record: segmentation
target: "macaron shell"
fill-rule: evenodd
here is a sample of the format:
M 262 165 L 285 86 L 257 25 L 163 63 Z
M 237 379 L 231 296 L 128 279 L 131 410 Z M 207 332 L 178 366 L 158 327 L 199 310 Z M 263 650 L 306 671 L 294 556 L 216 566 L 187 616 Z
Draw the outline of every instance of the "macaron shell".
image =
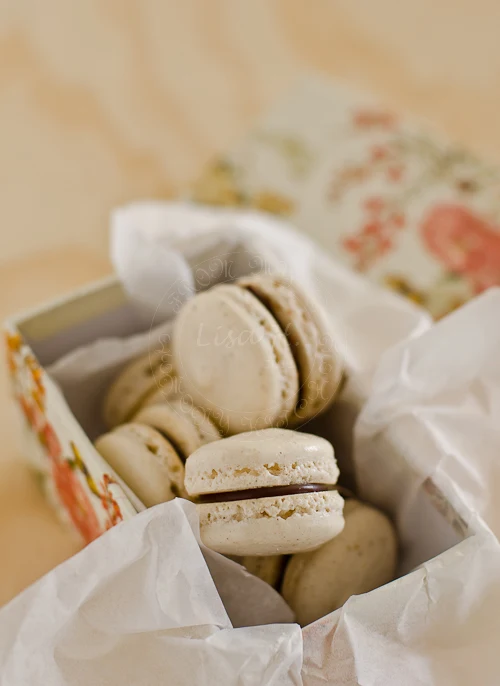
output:
M 199 409 L 185 402 L 178 400 L 174 400 L 169 403 L 163 403 L 142 408 L 134 417 L 134 422 L 145 424 L 152 427 L 158 431 L 173 443 L 174 447 L 178 449 L 180 456 L 185 459 L 203 445 L 219 439 L 220 435 L 216 427 L 206 415 Z
M 161 378 L 159 385 L 155 385 L 155 387 L 141 399 L 139 409 L 146 407 L 168 403 L 182 399 L 184 395 L 180 383 L 180 379 L 176 376 Z
M 295 363 L 285 336 L 273 317 L 251 293 L 235 285 L 220 285 L 198 295 L 186 303 L 179 314 L 174 327 L 173 344 L 175 364 L 185 389 L 194 404 L 208 412 L 226 434 L 235 434 L 251 429 L 258 429 L 282 424 L 294 409 L 298 399 L 298 377 Z
M 129 420 L 134 413 L 138 410 L 142 402 L 147 396 L 160 387 L 167 391 L 172 382 L 175 375 L 173 368 L 171 351 L 167 348 L 153 351 L 134 360 L 121 371 L 110 386 L 104 400 L 103 409 L 104 421 L 110 429 Z
M 299 623 L 304 626 L 341 607 L 350 596 L 368 592 L 391 581 L 394 577 L 397 561 L 397 539 L 395 530 L 389 519 L 380 511 L 370 506 L 355 500 L 348 500 L 344 509 L 345 527 L 341 534 L 314 552 L 295 555 L 289 560 L 285 573 L 281 593 L 295 613 Z
M 237 284 L 251 291 L 273 315 L 287 336 L 299 372 L 300 390 L 300 400 L 289 425 L 303 422 L 324 410 L 333 400 L 337 393 L 341 383 L 343 372 L 343 366 L 340 355 L 336 349 L 330 324 L 322 309 L 294 282 L 279 274 L 257 274 L 237 280 Z
M 97 450 L 144 504 L 147 507 L 171 500 L 178 495 L 184 496 L 183 479 L 184 468 L 182 462 L 173 448 L 160 434 L 150 427 L 131 424 L 124 425 L 113 431 L 98 438 L 95 444 Z
M 273 587 L 278 588 L 286 562 L 286 556 L 280 555 L 266 556 L 261 557 L 255 556 L 245 556 L 242 558 L 237 558 L 237 561 L 246 568 L 248 572 L 264 581 Z
M 312 493 L 205 504 L 197 504 L 197 510 L 199 515 L 201 539 L 206 546 L 225 555 L 250 556 L 266 556 L 296 553 L 317 548 L 341 532 L 345 523 L 342 514 L 343 500 L 336 490 Z
M 305 483 L 336 484 L 339 474 L 332 445 L 324 439 L 317 436 L 284 429 L 273 428 L 254 432 L 245 432 L 202 447 L 192 454 L 186 464 L 185 486 L 188 492 L 194 495 Z

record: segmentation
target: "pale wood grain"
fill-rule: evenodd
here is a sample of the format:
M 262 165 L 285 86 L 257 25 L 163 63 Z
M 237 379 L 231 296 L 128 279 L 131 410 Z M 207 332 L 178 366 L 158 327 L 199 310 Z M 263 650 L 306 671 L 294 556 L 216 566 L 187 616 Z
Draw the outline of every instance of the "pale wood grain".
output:
M 491 0 L 407 0 L 314 0 L 83 0 L 4 0 L 0 5 L 0 264 L 0 316 L 63 292 L 107 271 L 107 219 L 112 206 L 142 197 L 167 197 L 182 190 L 194 179 L 208 159 L 245 133 L 257 116 L 284 94 L 305 69 L 316 69 L 377 93 L 396 107 L 432 122 L 437 128 L 500 161 L 500 128 L 497 123 L 500 100 L 500 4 Z M 76 549 L 74 540 L 56 524 L 17 459 L 4 373 L 0 377 L 0 426 L 4 443 L 0 461 L 0 603 Z M 87 253 L 61 246 L 85 245 Z M 49 250 L 29 260 L 25 255 Z
M 500 5 L 492 0 L 462 0 L 458 3 L 417 0 L 402 3 L 397 0 L 314 1 L 292 0 L 124 0 L 45 0 L 8 0 L 0 4 L 0 195 L 2 214 L 1 257 L 19 256 L 29 250 L 58 246 L 62 242 L 77 241 L 105 253 L 107 217 L 112 206 L 139 197 L 165 197 L 186 187 L 206 160 L 245 132 L 257 116 L 289 88 L 303 69 L 316 68 L 378 93 L 396 106 L 428 119 L 445 131 L 500 160 L 500 135 L 496 115 L 500 99 L 500 45 L 497 39 Z

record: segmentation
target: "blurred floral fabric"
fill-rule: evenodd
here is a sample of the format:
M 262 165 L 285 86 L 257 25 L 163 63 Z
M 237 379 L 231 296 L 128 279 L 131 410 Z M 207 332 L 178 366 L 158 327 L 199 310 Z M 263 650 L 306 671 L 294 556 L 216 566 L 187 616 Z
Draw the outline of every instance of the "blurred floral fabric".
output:
M 191 197 L 199 202 L 255 208 L 287 217 L 346 264 L 427 308 L 436 318 L 440 318 L 489 286 L 500 285 L 500 171 L 469 152 L 426 132 L 362 97 L 320 79 L 310 78 L 270 114 L 262 124 L 225 157 L 210 166 L 194 186 Z

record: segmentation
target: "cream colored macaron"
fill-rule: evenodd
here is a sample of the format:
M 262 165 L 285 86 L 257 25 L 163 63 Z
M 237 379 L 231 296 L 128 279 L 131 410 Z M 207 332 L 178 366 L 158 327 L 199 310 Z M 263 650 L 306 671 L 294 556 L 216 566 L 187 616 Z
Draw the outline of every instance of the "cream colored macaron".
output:
M 286 565 L 287 557 L 283 555 L 276 555 L 272 556 L 245 556 L 241 558 L 235 558 L 238 562 L 246 568 L 248 572 L 264 581 L 273 587 L 279 589 L 284 570 Z
M 204 412 L 182 399 L 173 399 L 168 402 L 164 402 L 160 404 L 144 406 L 134 417 L 132 421 L 153 427 L 165 437 L 175 448 L 180 457 L 184 460 L 196 450 L 203 445 L 221 438 L 219 431 L 211 420 L 206 416 Z
M 293 282 L 281 275 L 267 274 L 256 274 L 239 280 L 237 284 L 251 292 L 272 314 L 287 337 L 297 368 L 299 379 L 299 399 L 293 415 L 287 419 L 289 424 L 296 424 L 315 416 L 329 406 L 339 390 L 343 375 L 343 367 L 340 356 L 335 346 L 332 330 L 325 314 L 321 307 L 311 299 L 303 289 Z
M 220 285 L 198 295 L 186 303 L 177 317 L 173 334 L 173 352 L 176 366 L 184 388 L 196 404 L 209 412 L 228 435 L 274 426 L 295 425 L 324 410 L 334 399 L 342 378 L 342 364 L 334 344 L 328 321 L 318 305 L 312 302 L 297 284 L 276 275 L 257 274 L 230 284 Z
M 184 486 L 184 463 L 170 442 L 151 427 L 136 423 L 127 423 L 96 439 L 95 445 L 96 449 L 143 503 L 147 507 L 171 500 L 177 496 L 186 497 Z
M 209 547 L 223 554 L 241 556 L 265 556 L 295 553 L 316 548 L 340 533 L 344 525 L 343 514 L 343 499 L 334 488 L 339 474 L 331 444 L 319 437 L 283 429 L 269 429 L 244 433 L 203 446 L 190 456 L 186 463 L 185 485 L 187 492 L 197 500 L 202 541 Z
M 134 360 L 122 369 L 109 388 L 104 400 L 103 415 L 106 426 L 112 428 L 130 420 L 134 413 L 154 394 L 158 401 L 169 397 L 178 392 L 178 380 L 173 369 L 173 360 L 169 347 L 161 350 L 153 351 Z
M 341 534 L 313 552 L 294 555 L 289 561 L 285 572 L 281 591 L 283 596 L 295 613 L 298 622 L 304 626 L 341 607 L 350 596 L 367 592 L 387 583 L 394 578 L 397 560 L 397 539 L 395 529 L 387 516 L 375 508 L 353 499 L 348 499 L 344 507 L 345 527 Z

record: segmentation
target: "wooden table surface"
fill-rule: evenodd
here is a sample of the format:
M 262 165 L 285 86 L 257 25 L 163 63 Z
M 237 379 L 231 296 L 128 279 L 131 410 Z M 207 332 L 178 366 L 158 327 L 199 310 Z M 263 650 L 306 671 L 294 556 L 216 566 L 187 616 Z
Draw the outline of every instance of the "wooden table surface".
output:
M 110 271 L 106 257 L 108 213 L 112 207 L 136 198 L 167 197 L 184 189 L 212 155 L 228 147 L 251 126 L 255 118 L 278 99 L 305 70 L 317 69 L 376 93 L 397 108 L 431 121 L 437 128 L 494 159 L 500 159 L 500 128 L 497 121 L 500 102 L 500 3 L 490 0 L 406 0 L 316 0 L 312 3 L 297 0 L 111 0 L 4 0 L 0 5 L 0 315 L 4 316 L 62 293 Z M 78 548 L 75 539 L 61 527 L 43 501 L 19 459 L 4 369 L 0 373 L 0 423 L 3 441 L 0 462 L 0 605 Z

